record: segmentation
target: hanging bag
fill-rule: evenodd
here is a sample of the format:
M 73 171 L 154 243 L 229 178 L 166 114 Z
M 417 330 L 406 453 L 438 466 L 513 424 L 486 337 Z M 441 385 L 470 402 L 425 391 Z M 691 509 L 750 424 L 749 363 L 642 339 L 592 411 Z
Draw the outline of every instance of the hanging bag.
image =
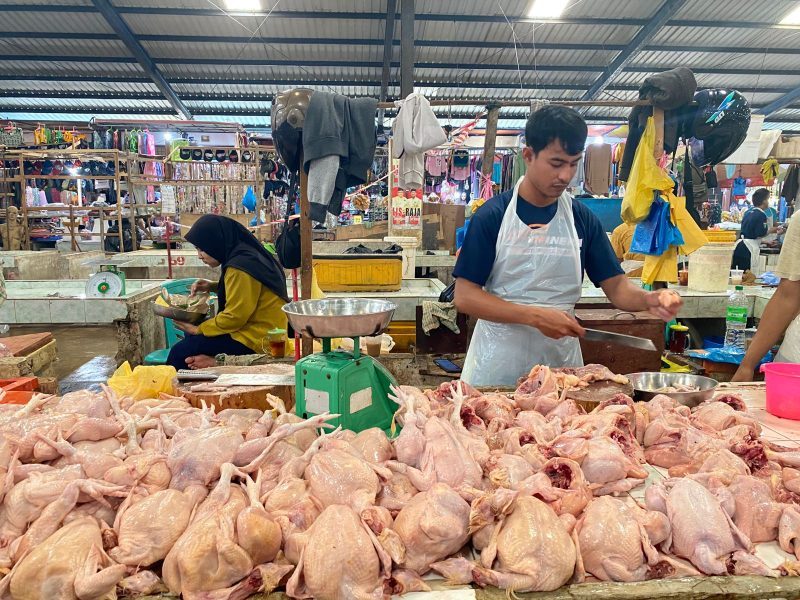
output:
M 22 129 L 11 124 L 0 130 L 0 146 L 11 147 L 19 147 L 23 145 L 23 134 Z
M 292 185 L 287 198 L 287 208 L 283 227 L 280 233 L 275 240 L 275 244 L 278 260 L 285 269 L 298 269 L 301 265 L 300 219 L 290 219 L 294 202 L 297 192 L 299 175 L 295 173 L 292 177 Z

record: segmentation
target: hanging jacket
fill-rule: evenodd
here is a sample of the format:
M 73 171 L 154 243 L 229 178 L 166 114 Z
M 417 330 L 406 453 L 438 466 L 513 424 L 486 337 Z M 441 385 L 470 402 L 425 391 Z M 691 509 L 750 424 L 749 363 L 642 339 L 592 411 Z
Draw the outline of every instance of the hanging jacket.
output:
M 422 187 L 424 180 L 424 153 L 447 142 L 447 137 L 431 107 L 429 102 L 422 94 L 412 93 L 404 100 L 394 102 L 400 110 L 393 124 L 393 140 L 392 149 L 393 157 L 400 159 L 399 172 L 399 186 L 404 189 L 418 189 Z

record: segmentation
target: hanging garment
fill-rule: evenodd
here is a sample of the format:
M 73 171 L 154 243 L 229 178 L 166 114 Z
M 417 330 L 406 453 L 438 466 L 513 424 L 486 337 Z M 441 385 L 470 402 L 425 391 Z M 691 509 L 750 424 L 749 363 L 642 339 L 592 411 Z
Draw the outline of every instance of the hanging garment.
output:
M 424 153 L 443 144 L 447 141 L 447 137 L 430 105 L 429 101 L 421 94 L 411 93 L 405 99 L 394 103 L 400 110 L 393 123 L 393 136 L 392 153 L 394 157 L 400 159 L 399 172 L 399 186 L 404 189 L 418 189 L 422 187 L 424 182 Z
M 521 221 L 517 215 L 518 194 L 522 179 L 516 185 L 510 202 L 505 211 L 496 243 L 497 252 L 492 270 L 485 287 L 486 291 L 511 302 L 525 305 L 551 308 L 572 313 L 581 295 L 582 278 L 579 241 L 574 222 L 571 197 L 565 192 L 559 198 L 557 212 L 548 225 L 534 230 Z M 578 338 L 567 337 L 556 340 L 547 337 L 535 328 L 523 325 L 494 323 L 480 319 L 475 328 L 462 373 L 462 380 L 474 386 L 512 386 L 536 364 L 558 367 L 582 366 L 583 362 Z
M 746 196 L 747 180 L 741 177 L 737 177 L 733 182 L 732 195 L 735 197 L 742 196 Z
M 612 149 L 609 144 L 593 144 L 587 148 L 585 155 L 585 175 L 584 188 L 591 193 L 595 195 L 608 195 L 611 183 L 611 159 Z
M 429 154 L 426 159 L 426 170 L 429 175 L 433 177 L 439 177 L 446 176 L 447 172 L 447 161 L 445 155 Z
M 468 180 L 470 168 L 470 160 L 468 151 L 464 150 L 458 150 L 453 153 L 452 161 L 451 178 L 457 181 L 463 181 Z
M 582 156 L 579 161 L 575 174 L 572 179 L 569 185 L 570 188 L 581 188 L 585 179 L 585 158 Z

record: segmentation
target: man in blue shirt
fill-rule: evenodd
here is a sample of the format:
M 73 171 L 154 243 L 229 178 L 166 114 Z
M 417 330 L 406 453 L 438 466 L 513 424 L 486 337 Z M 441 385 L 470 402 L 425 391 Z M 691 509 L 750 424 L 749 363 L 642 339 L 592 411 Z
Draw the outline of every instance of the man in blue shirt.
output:
M 770 227 L 767 212 L 770 193 L 767 188 L 760 188 L 752 194 L 753 207 L 744 216 L 741 223 L 740 239 L 734 251 L 731 268 L 752 271 L 755 275 L 760 275 L 759 261 L 760 257 L 760 244 L 768 234 L 777 232 L 777 227 Z
M 588 128 L 578 113 L 566 107 L 549 105 L 533 113 L 526 124 L 526 147 L 522 150 L 527 170 L 513 191 L 491 198 L 473 217 L 455 268 L 455 303 L 459 311 L 478 318 L 461 378 L 472 385 L 485 386 L 513 385 L 537 363 L 557 367 L 583 365 L 578 338 L 585 333 L 573 316 L 575 303 L 579 300 L 584 272 L 598 286 L 615 306 L 626 311 L 649 311 L 667 322 L 676 315 L 682 304 L 680 296 L 669 290 L 647 292 L 632 284 L 624 274 L 598 218 L 582 204 L 565 192 L 583 154 Z

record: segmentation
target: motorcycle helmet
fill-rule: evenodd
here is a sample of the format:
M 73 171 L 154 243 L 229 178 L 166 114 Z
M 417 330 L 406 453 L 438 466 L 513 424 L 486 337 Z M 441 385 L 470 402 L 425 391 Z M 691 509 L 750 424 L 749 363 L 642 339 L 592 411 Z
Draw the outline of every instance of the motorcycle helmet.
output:
M 203 160 L 203 150 L 198 148 L 196 148 L 192 150 L 192 160 L 195 161 L 199 161 Z
M 271 122 L 274 142 L 280 157 L 293 173 L 298 172 L 300 167 L 300 158 L 302 154 L 302 129 L 312 90 L 304 88 L 297 88 L 277 94 L 273 100 L 271 114 Z
M 252 154 L 249 150 L 245 150 L 242 154 L 242 162 L 245 163 L 250 163 L 252 159 Z
M 735 152 L 746 138 L 750 120 L 750 107 L 743 95 L 736 91 L 721 89 L 711 89 L 698 91 L 693 98 L 697 106 L 687 123 L 687 128 L 684 136 L 691 150 L 692 162 L 699 167 L 719 164 Z
M 223 149 L 216 149 L 215 152 L 215 160 L 218 162 L 225 162 L 228 160 L 228 156 L 227 152 Z
M 189 161 L 192 157 L 192 153 L 191 149 L 187 148 L 181 148 L 179 152 L 180 158 L 180 160 L 185 161 Z
M 238 153 L 236 150 L 232 150 L 229 155 L 229 158 L 230 162 L 234 163 L 238 163 L 239 162 L 239 158 Z
M 211 162 L 213 160 L 214 156 L 214 151 L 210 149 L 206 149 L 203 153 L 203 160 L 207 162 Z

